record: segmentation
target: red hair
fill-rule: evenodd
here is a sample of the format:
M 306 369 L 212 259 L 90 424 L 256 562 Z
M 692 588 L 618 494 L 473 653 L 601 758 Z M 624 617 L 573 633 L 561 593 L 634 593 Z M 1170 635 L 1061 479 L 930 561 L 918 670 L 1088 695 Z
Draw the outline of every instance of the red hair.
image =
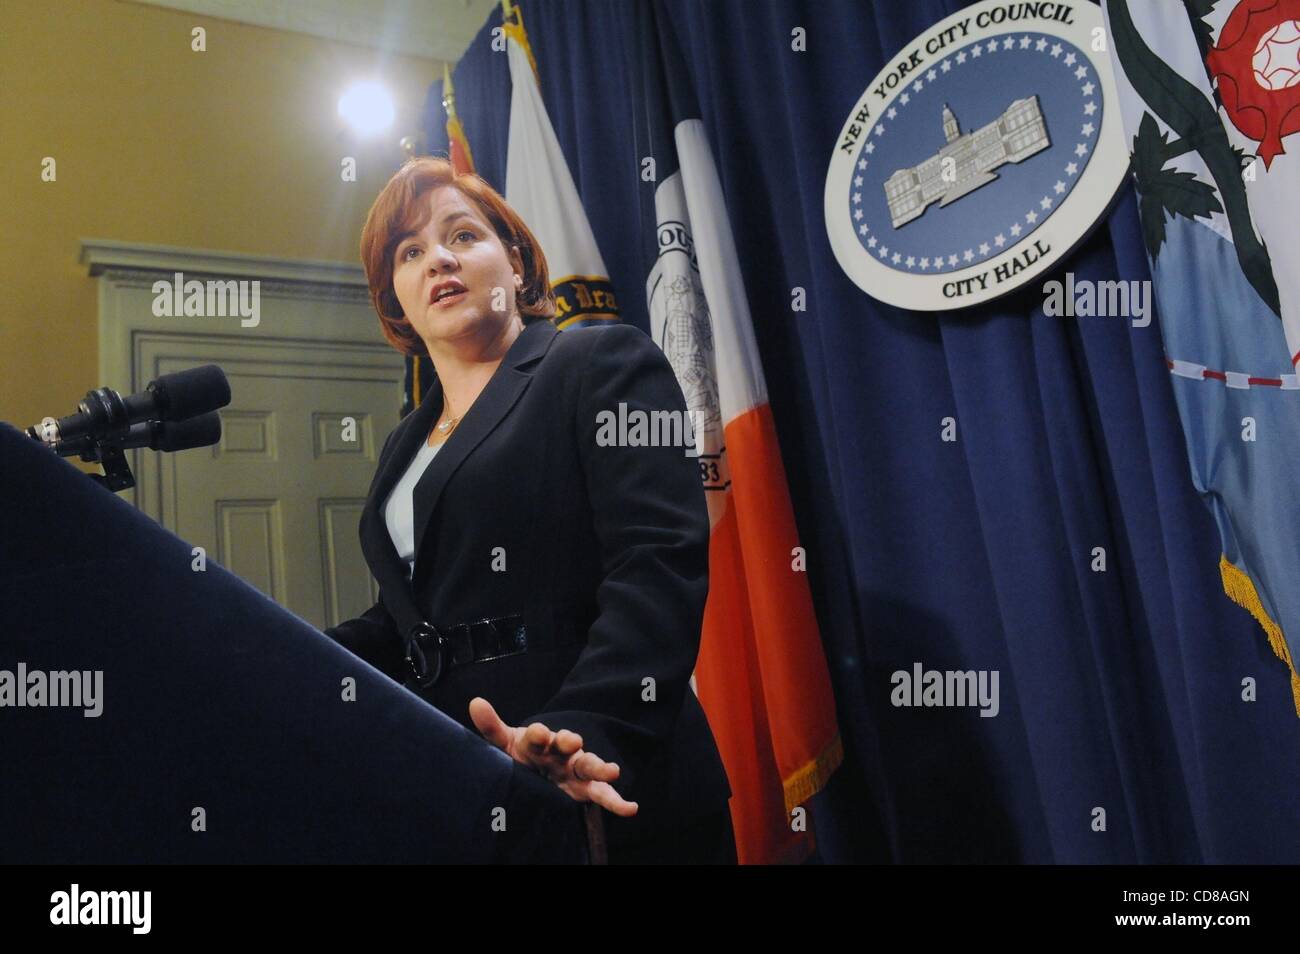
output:
M 507 250 L 517 245 L 524 266 L 523 284 L 516 296 L 517 308 L 525 324 L 555 318 L 557 308 L 542 247 L 519 215 L 491 185 L 474 173 L 458 174 L 448 159 L 439 157 L 411 158 L 394 174 L 372 204 L 361 233 L 360 250 L 372 300 L 386 338 L 398 350 L 407 355 L 428 354 L 425 343 L 405 316 L 393 286 L 395 248 L 404 237 L 423 228 L 431 215 L 427 202 L 420 201 L 433 189 L 450 184 L 479 209 Z

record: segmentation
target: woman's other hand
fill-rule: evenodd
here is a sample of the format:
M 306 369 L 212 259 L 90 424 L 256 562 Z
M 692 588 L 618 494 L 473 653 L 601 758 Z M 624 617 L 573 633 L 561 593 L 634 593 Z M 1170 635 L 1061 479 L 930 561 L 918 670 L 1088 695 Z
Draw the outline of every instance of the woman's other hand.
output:
M 628 817 L 637 814 L 638 804 L 624 800 L 610 783 L 617 779 L 620 771 L 617 764 L 606 762 L 593 753 L 583 751 L 581 736 L 569 730 L 554 732 L 542 723 L 533 723 L 526 727 L 507 726 L 489 702 L 477 696 L 469 705 L 470 716 L 482 736 L 517 761 L 534 769 L 553 782 L 576 801 L 596 803 L 617 815 Z

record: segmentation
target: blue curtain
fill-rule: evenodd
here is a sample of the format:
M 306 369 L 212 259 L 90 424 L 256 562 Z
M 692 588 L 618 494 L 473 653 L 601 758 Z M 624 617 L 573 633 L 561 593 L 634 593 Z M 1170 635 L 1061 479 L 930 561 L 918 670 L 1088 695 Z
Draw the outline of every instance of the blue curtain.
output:
M 965 5 L 957 0 L 634 0 L 654 3 L 677 33 L 717 160 L 739 251 L 846 744 L 846 764 L 812 806 L 821 857 L 825 861 L 1099 863 L 1294 862 L 1300 859 L 1300 730 L 1284 669 L 1251 619 L 1221 592 L 1217 533 L 1192 484 L 1156 320 L 1144 329 L 1117 318 L 1063 319 L 1043 316 L 1041 285 L 978 309 L 937 315 L 895 309 L 868 298 L 841 272 L 828 245 L 822 211 L 826 170 L 840 125 L 870 79 L 913 35 Z M 538 64 L 543 95 L 628 321 L 647 329 L 644 282 L 653 261 L 653 185 L 639 179 L 645 135 L 639 108 L 634 1 L 522 0 L 525 23 Z M 457 105 L 480 174 L 503 190 L 510 94 L 505 57 L 490 47 L 497 9 L 454 72 Z M 969 709 L 895 708 L 890 675 L 918 662 L 928 669 L 999 670 L 1002 708 L 994 719 Z M 1133 192 L 1126 186 L 1104 224 L 1057 269 L 1083 279 L 1148 279 Z M 431 152 L 446 151 L 439 82 L 427 106 Z M 957 421 L 957 442 L 940 441 L 941 419 Z M 795 286 L 807 290 L 808 311 L 790 311 Z M 1240 698 L 1246 676 L 1259 682 L 1258 702 Z M 791 30 L 806 30 L 807 52 L 791 51 Z M 1093 572 L 1093 547 L 1106 548 L 1107 569 Z M 1098 806 L 1106 811 L 1106 831 L 1091 827 Z

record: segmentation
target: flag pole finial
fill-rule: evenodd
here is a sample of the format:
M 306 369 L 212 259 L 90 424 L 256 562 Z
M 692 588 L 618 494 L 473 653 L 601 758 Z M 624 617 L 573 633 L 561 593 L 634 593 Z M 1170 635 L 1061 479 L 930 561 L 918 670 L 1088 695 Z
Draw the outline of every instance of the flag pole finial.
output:
M 444 63 L 443 91 L 442 102 L 448 119 L 455 119 L 456 115 L 454 86 L 449 63 Z

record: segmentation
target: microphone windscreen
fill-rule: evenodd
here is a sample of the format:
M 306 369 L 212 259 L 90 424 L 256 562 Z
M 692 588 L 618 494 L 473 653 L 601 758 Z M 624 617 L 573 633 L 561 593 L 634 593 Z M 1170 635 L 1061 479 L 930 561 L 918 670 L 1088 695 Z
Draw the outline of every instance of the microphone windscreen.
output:
M 222 432 L 222 426 L 219 414 L 215 410 L 187 420 L 176 422 L 164 422 L 158 426 L 157 438 L 149 445 L 152 449 L 168 452 L 213 445 L 219 442 Z
M 158 402 L 158 416 L 166 421 L 181 421 L 228 405 L 232 394 L 226 376 L 220 367 L 214 364 L 204 366 L 164 375 L 149 384 L 148 388 L 155 394 Z

